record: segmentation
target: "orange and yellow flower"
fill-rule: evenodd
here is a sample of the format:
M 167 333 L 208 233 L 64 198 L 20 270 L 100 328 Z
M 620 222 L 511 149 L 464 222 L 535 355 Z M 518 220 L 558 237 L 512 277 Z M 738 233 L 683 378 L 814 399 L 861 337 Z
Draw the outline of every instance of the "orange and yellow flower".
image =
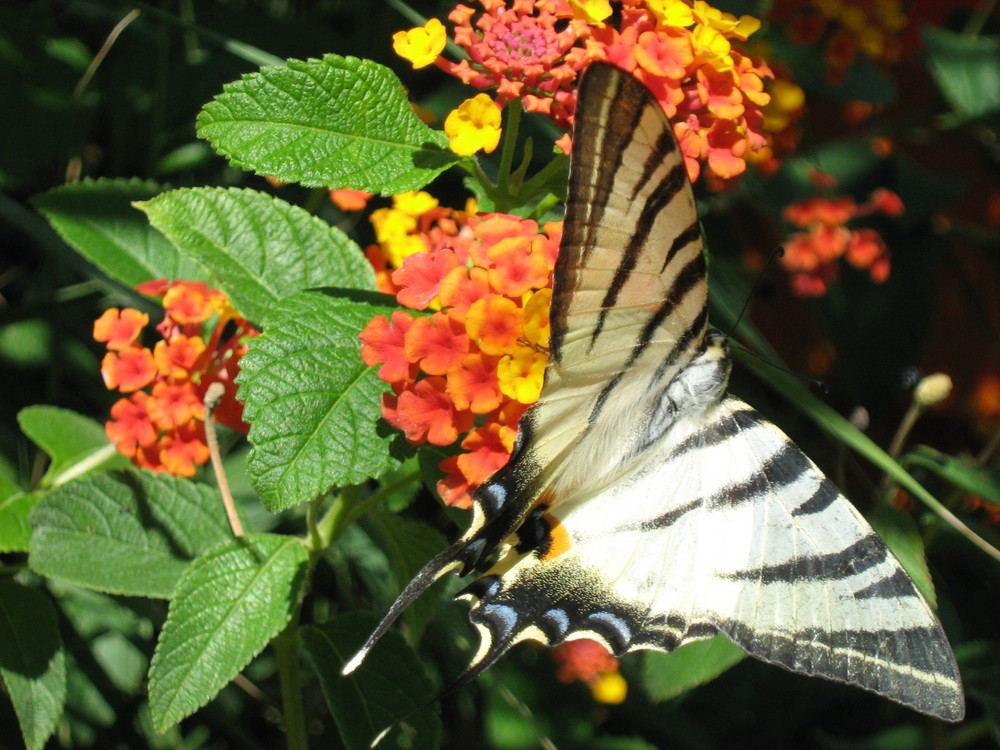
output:
M 550 224 L 540 229 L 536 222 L 504 214 L 470 215 L 441 208 L 434 202 L 425 202 L 426 213 L 413 219 L 426 230 L 417 234 L 425 249 L 405 258 L 399 268 L 389 273 L 398 302 L 413 310 L 437 310 L 429 315 L 415 316 L 405 311 L 375 317 L 360 335 L 363 362 L 379 367 L 378 376 L 393 387 L 383 398 L 382 416 L 415 444 L 451 445 L 460 441 L 461 453 L 442 462 L 446 476 L 437 487 L 447 503 L 469 507 L 473 489 L 506 462 L 513 448 L 519 416 L 539 395 L 547 357 L 552 275 L 562 224 Z
M 456 63 L 438 55 L 435 65 L 476 88 L 495 89 L 495 106 L 487 107 L 488 97 L 479 94 L 450 115 L 445 125 L 454 151 L 463 155 L 494 148 L 499 137 L 499 108 L 518 98 L 527 110 L 543 113 L 561 127 L 569 128 L 573 123 L 579 74 L 592 62 L 604 59 L 637 76 L 655 93 L 683 143 L 689 175 L 696 180 L 704 165 L 717 181 L 742 175 L 749 157 L 765 150 L 770 158 L 768 126 L 777 120 L 765 120 L 761 110 L 771 99 L 763 81 L 774 76 L 765 62 L 747 57 L 738 47 L 761 26 L 757 18 L 726 14 L 703 0 L 626 0 L 613 23 L 610 4 L 601 0 L 479 0 L 480 9 L 460 4 L 447 16 L 454 26 L 453 39 L 468 55 Z M 572 149 L 568 133 L 556 142 L 564 152 Z M 786 110 L 782 128 L 799 112 Z M 408 48 L 400 53 L 413 62 L 418 56 Z M 414 35 L 430 26 L 407 32 Z
M 584 638 L 568 641 L 555 648 L 552 652 L 552 657 L 558 667 L 557 676 L 560 681 L 569 683 L 575 680 L 580 680 L 589 686 L 596 701 L 612 705 L 622 703 L 627 695 L 627 683 L 619 671 L 619 660 L 610 654 L 603 645 L 591 639 Z
M 161 298 L 166 316 L 156 329 L 162 337 L 151 350 L 141 345 L 140 338 L 150 318 L 136 309 L 109 309 L 94 324 L 94 339 L 105 343 L 109 351 L 102 360 L 101 372 L 107 388 L 129 394 L 115 403 L 105 427 L 109 440 L 137 466 L 188 477 L 209 458 L 204 429 L 204 393 L 212 382 L 222 382 L 226 392 L 215 413 L 215 419 L 243 433 L 248 427 L 242 420 L 242 405 L 236 401 L 233 380 L 238 371 L 238 361 L 246 349 L 245 339 L 258 333 L 244 320 L 239 318 L 222 293 L 200 282 L 158 280 L 139 285 L 137 291 Z
M 892 217 L 899 216 L 904 210 L 902 202 L 895 193 L 883 188 L 873 192 L 868 202 L 858 205 L 849 195 L 830 198 L 815 196 L 787 206 L 783 213 L 785 220 L 800 231 L 791 233 L 783 244 L 784 254 L 781 259 L 782 266 L 791 273 L 792 290 L 799 296 L 822 296 L 839 274 L 838 260 L 842 257 L 851 265 L 860 269 L 867 269 L 873 281 L 880 284 L 888 277 L 890 270 L 889 252 L 880 234 L 871 228 L 850 229 L 845 225 L 854 219 L 879 213 Z

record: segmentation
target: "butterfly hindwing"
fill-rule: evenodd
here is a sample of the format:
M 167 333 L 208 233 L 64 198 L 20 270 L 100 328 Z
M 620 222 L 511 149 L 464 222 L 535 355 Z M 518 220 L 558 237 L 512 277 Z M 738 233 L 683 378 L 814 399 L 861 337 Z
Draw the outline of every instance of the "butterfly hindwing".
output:
M 482 633 L 484 646 L 477 656 L 489 664 L 512 644 L 529 637 L 552 645 L 581 636 L 598 639 L 617 655 L 640 649 L 671 651 L 685 643 L 724 633 L 752 655 L 792 670 L 854 684 L 945 719 L 958 720 L 965 711 L 957 669 L 941 627 L 912 582 L 878 536 L 840 492 L 783 433 L 742 402 L 729 397 L 705 412 L 678 419 L 650 452 L 646 468 L 594 495 L 555 507 L 541 516 L 542 537 L 534 549 L 505 562 L 503 575 L 489 575 L 479 583 L 471 617 Z M 551 546 L 560 546 L 559 555 L 548 556 Z

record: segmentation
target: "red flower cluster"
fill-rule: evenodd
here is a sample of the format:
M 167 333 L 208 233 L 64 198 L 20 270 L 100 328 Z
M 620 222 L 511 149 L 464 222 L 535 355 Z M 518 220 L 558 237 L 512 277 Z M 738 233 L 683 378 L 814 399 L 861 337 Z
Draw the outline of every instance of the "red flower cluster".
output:
M 552 651 L 552 658 L 558 666 L 557 676 L 560 681 L 568 683 L 579 679 L 590 687 L 595 699 L 601 702 L 611 704 L 621 703 L 626 698 L 627 686 L 624 679 L 619 672 L 619 660 L 610 654 L 603 645 L 591 639 L 576 639 L 561 644 Z
M 404 311 L 374 318 L 361 334 L 362 358 L 367 365 L 380 365 L 379 378 L 393 385 L 393 392 L 383 396 L 383 417 L 415 444 L 451 445 L 465 434 L 460 445 L 464 452 L 443 461 L 440 467 L 448 474 L 437 486 L 446 503 L 468 507 L 472 490 L 508 460 L 516 436 L 518 420 L 526 407 L 538 399 L 547 356 L 551 276 L 561 234 L 561 224 L 547 224 L 541 234 L 536 222 L 502 214 L 491 214 L 478 217 L 462 217 L 452 233 L 440 231 L 440 217 L 427 224 L 430 233 L 419 236 L 428 248 L 407 256 L 390 276 L 400 303 L 414 310 L 439 309 L 429 316 L 416 316 Z
M 788 35 L 791 41 L 803 45 L 822 46 L 827 65 L 827 77 L 834 85 L 843 82 L 849 69 L 862 54 L 880 63 L 892 63 L 898 60 L 902 51 L 901 35 L 908 23 L 901 0 L 789 0 L 777 0 L 771 12 L 772 21 L 788 23 Z
M 238 317 L 224 295 L 201 282 L 156 280 L 135 287 L 141 293 L 161 298 L 166 316 L 156 329 L 163 338 L 151 349 L 142 346 L 139 339 L 150 320 L 147 314 L 131 308 L 107 310 L 94 324 L 94 339 L 105 343 L 108 351 L 102 361 L 101 371 L 107 388 L 129 394 L 114 404 L 105 431 L 118 450 L 138 466 L 182 476 L 193 476 L 196 466 L 204 464 L 209 458 L 204 429 L 204 393 L 212 382 L 222 382 L 226 392 L 214 415 L 219 422 L 245 433 L 249 428 L 242 420 L 242 405 L 235 400 L 234 378 L 238 371 L 238 361 L 246 349 L 244 338 L 258 334 L 248 322 Z M 214 315 L 214 327 L 206 325 Z
M 798 296 L 822 296 L 839 274 L 838 259 L 843 256 L 853 267 L 868 270 L 874 282 L 880 283 L 888 277 L 890 271 L 889 252 L 878 232 L 867 228 L 852 230 L 846 226 L 847 222 L 863 216 L 879 213 L 894 217 L 902 214 L 904 207 L 898 195 L 886 189 L 880 189 L 873 192 L 867 203 L 859 205 L 849 196 L 834 198 L 813 197 L 785 207 L 783 214 L 785 219 L 794 226 L 807 231 L 792 233 L 783 244 L 784 252 L 781 263 L 792 275 L 792 289 Z
M 440 57 L 436 63 L 447 72 L 478 88 L 497 88 L 497 103 L 501 105 L 521 97 L 526 110 L 545 113 L 563 128 L 569 126 L 575 105 L 574 83 L 578 73 L 586 64 L 586 51 L 576 43 L 589 36 L 591 29 L 585 21 L 575 18 L 572 7 L 564 0 L 513 0 L 509 9 L 503 0 L 479 0 L 484 10 L 474 21 L 475 9 L 459 4 L 447 17 L 455 24 L 454 41 L 468 52 L 469 59 L 454 63 Z
M 652 90 L 674 124 L 674 130 L 684 155 L 689 177 L 696 181 L 704 161 L 713 177 L 727 179 L 743 174 L 748 157 L 768 144 L 761 108 L 771 100 L 764 90 L 764 78 L 774 78 L 771 70 L 763 60 L 751 60 L 732 47 L 732 40 L 745 41 L 761 24 L 749 15 L 738 19 L 715 9 L 703 0 L 696 0 L 691 6 L 680 0 L 624 0 L 620 30 L 608 26 L 594 31 L 587 48 L 593 59 L 605 59 L 634 74 Z
M 729 179 L 742 173 L 751 154 L 766 147 L 768 140 L 761 108 L 770 101 L 762 79 L 774 77 L 765 62 L 752 60 L 733 48 L 732 41 L 745 41 L 761 24 L 749 15 L 738 18 L 715 9 L 703 0 L 624 0 L 618 29 L 604 22 L 612 12 L 609 4 L 600 0 L 516 0 L 480 0 L 483 11 L 459 4 L 448 16 L 455 25 L 454 40 L 467 51 L 469 59 L 456 63 L 439 56 L 434 61 L 440 68 L 479 88 L 496 88 L 499 105 L 519 97 L 527 110 L 545 113 L 563 128 L 571 126 L 576 103 L 575 85 L 579 74 L 593 60 L 606 60 L 639 77 L 655 94 L 674 123 L 692 181 L 698 177 L 703 161 L 715 178 Z M 428 49 L 414 44 L 403 52 L 416 64 L 423 64 Z M 437 20 L 418 30 L 426 36 L 444 33 Z M 556 143 L 567 153 L 572 145 L 567 133 Z

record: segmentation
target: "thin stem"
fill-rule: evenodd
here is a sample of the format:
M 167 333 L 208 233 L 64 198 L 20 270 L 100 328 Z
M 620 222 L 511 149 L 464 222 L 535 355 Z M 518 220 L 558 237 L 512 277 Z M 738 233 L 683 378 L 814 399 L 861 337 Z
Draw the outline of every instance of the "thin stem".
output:
M 557 156 L 525 183 L 520 189 L 517 197 L 526 201 L 543 190 L 545 185 L 553 179 L 557 174 L 566 169 L 567 157 L 563 156 Z
M 302 695 L 301 672 L 299 650 L 299 611 L 298 606 L 292 619 L 283 631 L 272 642 L 275 650 L 282 696 L 282 710 L 288 750 L 308 750 L 308 741 Z
M 507 123 L 504 133 L 497 183 L 498 190 L 509 196 L 510 186 L 510 173 L 517 142 L 522 110 L 519 98 L 507 103 Z
M 978 465 L 983 466 L 987 463 L 1000 446 L 1000 425 L 996 430 L 976 457 L 976 461 Z
M 213 469 L 231 528 L 235 537 L 242 537 L 244 533 L 241 521 L 238 515 L 222 462 L 215 425 L 213 418 L 213 413 L 225 392 L 224 386 L 218 382 L 214 382 L 207 389 L 204 397 L 205 407 L 205 431 Z
M 95 55 L 92 61 L 72 92 L 72 96 L 75 100 L 80 96 L 110 51 L 117 39 L 127 26 L 133 22 L 140 14 L 139 9 L 133 9 L 118 22 L 109 33 L 100 49 Z
M 362 501 L 354 504 L 347 512 L 345 518 L 345 527 L 385 500 L 388 496 L 409 484 L 420 479 L 422 474 L 418 469 L 388 484 L 382 486 Z
M 150 3 L 139 0 L 135 4 L 142 8 L 145 13 L 154 18 L 172 25 L 197 33 L 201 38 L 219 46 L 234 55 L 252 64 L 263 66 L 267 65 L 284 66 L 285 60 L 239 40 L 211 30 L 192 22 L 187 21 Z
M 421 473 L 418 469 L 381 487 L 363 500 L 357 501 L 359 487 L 347 488 L 335 497 L 326 514 L 319 520 L 315 520 L 315 512 L 319 504 L 313 503 L 307 513 L 307 522 L 309 526 L 309 540 L 306 547 L 314 554 L 320 552 L 334 542 L 351 523 L 385 500 L 387 496 L 413 482 L 420 481 Z
M 909 407 L 900 423 L 888 449 L 888 454 L 894 459 L 898 459 L 906 439 L 923 411 L 920 405 L 914 401 Z

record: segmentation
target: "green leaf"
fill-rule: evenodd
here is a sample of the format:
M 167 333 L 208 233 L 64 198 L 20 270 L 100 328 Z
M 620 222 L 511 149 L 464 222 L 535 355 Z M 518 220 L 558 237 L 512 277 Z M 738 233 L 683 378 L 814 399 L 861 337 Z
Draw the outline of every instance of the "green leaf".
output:
M 954 112 L 963 120 L 976 118 L 1000 110 L 1000 42 L 995 38 L 980 36 L 975 37 L 925 25 L 921 29 L 921 34 L 926 45 L 924 58 L 929 71 Z
M 150 671 L 150 708 L 157 731 L 162 732 L 208 702 L 278 634 L 290 620 L 298 601 L 308 554 L 299 539 L 271 534 L 253 534 L 225 542 L 212 548 L 194 561 L 179 580 L 153 659 Z
M 245 403 L 243 418 L 251 425 L 249 439 L 253 446 L 249 459 L 249 474 L 265 506 L 273 513 L 326 493 L 333 487 L 358 484 L 399 464 L 389 451 L 398 433 L 378 427 L 381 416 L 380 396 L 388 387 L 361 361 L 358 334 L 374 315 L 390 315 L 394 308 L 379 303 L 387 297 L 357 293 L 340 297 L 321 292 L 304 292 L 283 300 L 266 323 L 264 334 L 253 339 L 241 362 L 238 398 Z
M 342 232 L 300 208 L 260 192 L 240 189 L 195 188 L 171 191 L 138 205 L 153 225 L 167 236 L 183 254 L 207 270 L 237 309 L 250 320 L 261 321 L 279 300 L 304 289 L 324 286 L 375 289 L 374 273 L 359 247 Z
M 32 532 L 29 520 L 32 512 L 41 498 L 41 494 L 18 492 L 0 500 L 0 552 L 23 552 L 28 550 Z
M 302 628 L 301 633 L 306 655 L 319 679 L 320 685 L 339 730 L 344 745 L 350 750 L 367 750 L 375 737 L 386 728 L 394 727 L 381 747 L 397 747 L 401 736 L 413 750 L 439 747 L 441 734 L 440 703 L 431 700 L 434 691 L 417 656 L 394 631 L 387 633 L 368 655 L 364 663 L 357 671 L 346 677 L 339 675 L 344 663 L 355 653 L 379 621 L 374 615 L 352 613 L 338 616 L 321 625 Z
M 923 539 L 915 521 L 910 515 L 883 502 L 877 505 L 869 515 L 867 519 L 898 560 L 932 608 L 936 608 L 936 596 L 933 581 L 927 566 Z
M 444 536 L 426 524 L 383 512 L 372 512 L 368 517 L 373 537 L 384 552 L 396 577 L 397 591 L 402 589 L 425 564 L 448 545 Z M 432 586 L 432 591 L 421 597 L 404 610 L 403 618 L 409 630 L 410 642 L 416 642 L 437 605 L 438 596 L 433 591 L 439 590 L 440 581 Z
M 688 690 L 712 680 L 742 660 L 747 655 L 724 635 L 718 635 L 710 639 L 687 644 L 671 653 L 651 653 L 647 655 L 643 665 L 643 681 L 646 689 L 652 699 L 660 701 L 675 697 Z
M 170 597 L 178 580 L 190 561 L 207 548 L 232 536 L 219 494 L 212 488 L 185 479 L 147 472 L 124 471 L 89 476 L 58 488 L 43 499 L 31 516 L 34 531 L 30 547 L 29 565 L 38 573 L 66 580 L 109 593 L 165 598 Z
M 0 500 L 6 499 L 22 492 L 21 488 L 13 478 L 0 473 Z M 0 471 L 6 469 L 6 466 L 0 466 Z M 0 459 L 1 465 L 4 459 Z
M 951 457 L 927 446 L 922 446 L 904 455 L 900 461 L 902 465 L 908 468 L 916 466 L 927 470 L 937 475 L 946 481 L 969 493 L 977 495 L 994 504 L 1000 504 L 1000 483 L 997 476 L 968 456 Z
M 62 713 L 66 695 L 66 664 L 55 612 L 49 599 L 40 591 L 22 586 L 9 579 L 0 579 L 0 672 L 14 707 L 26 746 L 30 750 L 40 750 L 54 730 L 56 722 Z
M 161 234 L 151 227 L 145 217 L 131 205 L 133 201 L 150 199 L 163 189 L 152 181 L 100 179 L 82 181 L 61 186 L 34 198 L 32 202 L 46 217 L 64 240 L 78 252 L 112 278 L 128 287 L 157 278 L 207 280 L 208 276 L 201 268 L 181 256 L 173 245 Z
M 89 418 L 70 410 L 51 406 L 38 405 L 25 408 L 18 413 L 18 422 L 23 432 L 51 458 L 51 465 L 40 481 L 40 488 L 56 487 L 95 469 L 124 468 L 128 465 L 127 459 L 116 451 L 107 439 L 103 425 Z
M 208 140 L 215 149 L 239 167 L 286 182 L 298 182 L 311 187 L 351 188 L 388 195 L 418 189 L 459 159 L 447 149 L 447 136 L 423 124 L 412 110 L 402 85 L 390 69 L 367 60 L 328 54 L 321 60 L 288 60 L 286 66 L 266 67 L 224 87 L 224 91 L 205 106 L 198 118 L 198 135 Z

